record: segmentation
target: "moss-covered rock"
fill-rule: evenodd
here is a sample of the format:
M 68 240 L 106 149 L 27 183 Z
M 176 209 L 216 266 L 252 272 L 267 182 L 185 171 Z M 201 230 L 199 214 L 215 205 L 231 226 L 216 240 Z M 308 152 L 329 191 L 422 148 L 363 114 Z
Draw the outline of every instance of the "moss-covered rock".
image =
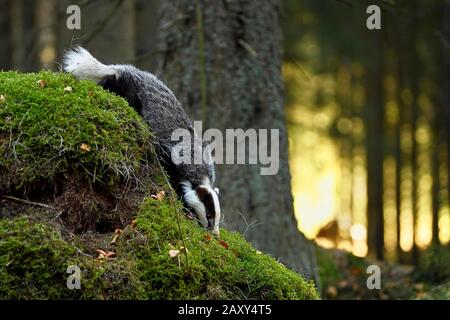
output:
M 215 238 L 183 215 L 181 205 L 168 185 L 165 176 L 154 155 L 150 132 L 139 116 L 120 98 L 87 81 L 77 81 L 67 74 L 43 72 L 34 74 L 0 73 L 0 243 L 0 298 L 7 299 L 295 299 L 316 299 L 318 295 L 312 282 L 308 282 L 267 255 L 257 251 L 239 234 L 222 230 L 221 239 Z M 80 270 L 80 289 L 68 289 L 66 280 L 73 275 L 68 266 L 77 266 Z M 163 201 L 150 198 L 151 193 L 163 190 L 167 192 Z M 83 227 L 88 219 L 90 228 Z

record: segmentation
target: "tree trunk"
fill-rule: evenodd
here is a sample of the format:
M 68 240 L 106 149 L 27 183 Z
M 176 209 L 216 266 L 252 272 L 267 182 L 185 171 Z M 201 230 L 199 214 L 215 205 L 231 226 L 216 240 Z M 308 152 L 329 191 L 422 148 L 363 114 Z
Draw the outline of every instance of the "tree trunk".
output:
M 404 88 L 402 57 L 402 46 L 397 43 L 396 50 L 396 58 L 397 66 L 396 70 L 397 84 L 397 98 L 398 118 L 395 129 L 396 140 L 395 143 L 395 165 L 396 169 L 395 186 L 396 219 L 396 232 L 397 246 L 396 250 L 398 262 L 403 262 L 403 252 L 400 245 L 401 241 L 401 223 L 402 201 L 402 185 L 403 181 L 402 172 L 404 161 L 403 161 L 402 138 L 402 130 L 404 123 L 404 104 L 401 95 Z
M 51 68 L 57 70 L 56 65 L 57 52 L 55 28 L 57 15 L 55 0 L 38 0 L 36 3 L 35 20 L 36 22 L 35 27 L 37 35 L 36 44 L 37 48 L 36 49 L 40 68 Z
M 261 2 L 233 0 L 216 2 L 212 5 L 205 5 L 205 1 L 164 1 L 161 6 L 160 48 L 163 53 L 159 68 L 164 79 L 174 91 L 191 117 L 196 120 L 204 119 L 203 130 L 209 127 L 217 128 L 223 132 L 227 128 L 280 129 L 280 157 L 278 174 L 270 176 L 260 176 L 260 167 L 256 165 L 217 165 L 217 184 L 221 189 L 221 202 L 224 219 L 223 226 L 240 231 L 259 249 L 271 254 L 309 278 L 317 280 L 315 256 L 312 246 L 298 230 L 293 208 L 293 201 L 290 188 L 290 173 L 288 163 L 287 135 L 283 102 L 283 85 L 281 75 L 281 33 L 279 25 L 280 3 L 275 0 Z
M 384 110 L 383 77 L 383 39 L 381 34 L 377 34 L 375 40 L 377 49 L 374 53 L 374 63 L 370 71 L 368 90 L 369 88 L 368 97 L 369 105 L 366 112 L 366 123 L 367 133 L 366 137 L 367 149 L 367 202 L 368 255 L 379 260 L 383 260 L 384 256 L 384 220 L 383 197 L 383 172 L 384 150 Z
M 418 103 L 419 89 L 418 85 L 419 81 L 419 76 L 416 69 L 419 68 L 419 63 L 417 55 L 416 43 L 418 26 L 417 28 L 418 20 L 414 19 L 411 21 L 409 41 L 409 53 L 410 57 L 408 66 L 409 70 L 409 83 L 413 98 L 411 109 L 411 120 L 412 142 L 411 161 L 412 173 L 412 195 L 413 229 L 413 237 L 412 260 L 413 264 L 417 264 L 419 257 L 418 258 L 419 253 L 417 245 L 417 232 L 418 228 L 417 226 L 419 206 L 418 184 L 419 178 L 418 171 L 418 145 L 416 137 L 417 127 L 419 115 L 419 108 Z M 411 12 L 416 12 L 417 5 L 415 1 L 411 1 Z
M 446 120 L 446 124 L 444 127 L 446 137 L 447 153 L 447 192 L 448 208 L 450 208 L 450 129 L 448 124 L 450 123 L 450 0 L 445 0 L 443 14 L 443 24 L 444 36 L 446 38 L 442 40 L 444 63 L 443 69 L 444 74 L 441 89 L 442 105 L 445 112 L 444 116 Z
M 11 68 L 11 31 L 10 26 L 11 28 L 10 15 L 10 7 L 8 1 L 0 1 L 0 39 L 3 39 L 0 42 L 0 70 L 7 70 Z

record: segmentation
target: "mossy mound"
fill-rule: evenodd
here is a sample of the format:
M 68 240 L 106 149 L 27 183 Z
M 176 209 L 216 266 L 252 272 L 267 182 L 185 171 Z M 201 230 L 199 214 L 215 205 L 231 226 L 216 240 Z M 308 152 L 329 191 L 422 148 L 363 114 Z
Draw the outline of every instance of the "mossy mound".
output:
M 273 299 L 314 299 L 318 297 L 313 283 L 305 280 L 270 257 L 257 251 L 237 233 L 223 230 L 220 240 L 210 236 L 193 221 L 179 216 L 179 229 L 176 219 L 176 211 L 168 200 L 162 202 L 149 198 L 144 203 L 135 227 L 127 226 L 113 245 L 94 243 L 87 244 L 75 238 L 64 239 L 48 223 L 34 223 L 25 217 L 0 220 L 0 298 L 55 299 Z M 81 267 L 80 290 L 67 288 L 66 282 L 70 275 L 65 272 L 70 265 Z M 96 244 L 106 252 L 110 251 L 116 254 L 110 258 L 96 258 L 93 253 Z M 113 239 L 114 234 L 108 234 L 109 241 Z
M 111 229 L 129 218 L 127 211 L 135 209 L 143 192 L 158 188 L 153 174 L 159 172 L 151 158 L 151 136 L 146 124 L 124 99 L 104 90 L 91 81 L 79 81 L 67 74 L 46 72 L 23 74 L 15 72 L 0 72 L 0 193 L 31 199 L 45 200 L 59 212 L 63 212 L 62 218 L 71 225 L 72 231 L 77 232 L 88 230 L 104 229 L 106 224 Z M 132 204 L 129 200 L 134 198 L 136 202 Z M 142 192 L 136 195 L 137 190 Z
M 4 169 L 0 184 L 4 188 L 20 188 L 38 183 L 54 182 L 55 177 L 76 170 L 93 179 L 109 185 L 116 184 L 121 177 L 130 178 L 139 170 L 141 161 L 145 156 L 149 138 L 149 132 L 138 114 L 129 108 L 125 100 L 106 91 L 89 81 L 77 81 L 72 76 L 62 73 L 43 72 L 35 74 L 21 74 L 14 72 L 1 72 L 0 77 L 0 92 L 3 96 L 0 111 L 0 132 L 1 158 L 0 166 Z
M 0 162 L 0 299 L 287 299 L 317 299 L 318 295 L 312 282 L 308 282 L 267 255 L 258 252 L 239 234 L 222 230 L 221 239 L 217 239 L 182 214 L 182 209 L 155 158 L 148 128 L 124 100 L 103 90 L 90 81 L 78 81 L 65 74 L 44 72 L 36 74 L 7 73 L 0 73 L 0 143 L 1 147 Z M 72 265 L 80 269 L 80 289 L 69 289 L 66 282 L 74 276 Z M 149 195 L 163 189 L 166 193 L 164 199 L 155 200 Z

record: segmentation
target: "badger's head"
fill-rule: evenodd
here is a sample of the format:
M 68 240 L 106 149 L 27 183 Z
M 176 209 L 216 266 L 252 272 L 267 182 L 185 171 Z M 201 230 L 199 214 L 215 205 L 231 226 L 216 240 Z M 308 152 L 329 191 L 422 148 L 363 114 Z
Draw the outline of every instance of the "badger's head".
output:
M 205 228 L 209 230 L 215 235 L 219 236 L 219 225 L 221 213 L 219 198 L 219 192 L 218 188 L 213 188 L 210 183 L 209 179 L 205 179 L 202 184 L 194 185 L 189 181 L 182 181 L 180 184 L 182 192 L 182 198 L 185 205 L 196 217 L 199 223 Z

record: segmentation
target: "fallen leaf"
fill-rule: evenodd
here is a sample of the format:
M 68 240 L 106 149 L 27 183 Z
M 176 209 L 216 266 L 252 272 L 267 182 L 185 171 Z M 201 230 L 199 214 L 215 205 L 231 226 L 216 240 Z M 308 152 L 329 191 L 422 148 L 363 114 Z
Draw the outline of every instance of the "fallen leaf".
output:
M 106 251 L 99 249 L 98 249 L 95 251 L 99 254 L 97 258 L 99 259 L 110 258 L 115 257 L 116 255 L 116 253 L 111 251 L 104 252 Z
M 212 238 L 210 234 L 206 233 L 204 236 L 204 238 L 206 241 L 210 241 Z
M 41 79 L 42 80 L 38 80 L 37 83 L 40 87 L 40 88 L 44 88 L 46 85 L 46 81 Z
M 231 251 L 236 255 L 234 256 L 239 257 L 240 255 L 238 251 L 234 249 L 231 249 Z
M 80 150 L 85 153 L 90 151 L 91 150 L 90 146 L 85 143 L 82 143 L 80 146 Z
M 353 276 L 357 276 L 361 274 L 362 273 L 362 269 L 359 268 L 355 266 L 352 266 L 350 270 L 350 272 Z
M 333 286 L 329 286 L 326 290 L 326 294 L 327 298 L 332 299 L 336 298 L 338 294 L 338 292 L 337 288 Z
M 165 191 L 161 191 L 159 192 L 155 195 L 151 195 L 151 198 L 155 199 L 159 201 L 162 201 L 164 199 L 165 195 Z
M 96 258 L 101 259 L 106 257 L 106 252 L 100 249 L 97 249 L 96 252 L 98 253 L 98 257 Z
M 137 221 L 135 218 L 134 220 L 132 220 L 130 225 L 132 229 L 133 228 L 134 229 L 136 227 Z
M 116 253 L 111 251 L 107 251 L 109 252 L 106 252 L 106 257 L 108 258 L 117 256 L 116 255 Z
M 65 87 L 64 90 L 66 92 L 72 92 L 72 87 L 68 86 L 69 87 Z
M 219 240 L 219 243 L 226 249 L 228 249 L 229 245 L 223 240 Z
M 0 101 L 2 102 L 6 101 L 6 97 L 2 94 L 1 96 L 0 94 Z
M 173 250 L 169 250 L 169 256 L 173 258 L 173 257 L 177 257 L 180 253 L 180 250 L 176 250 L 172 249 Z
M 94 94 L 92 90 L 89 90 L 88 92 L 88 96 L 90 96 L 90 97 L 94 95 L 92 94 Z

